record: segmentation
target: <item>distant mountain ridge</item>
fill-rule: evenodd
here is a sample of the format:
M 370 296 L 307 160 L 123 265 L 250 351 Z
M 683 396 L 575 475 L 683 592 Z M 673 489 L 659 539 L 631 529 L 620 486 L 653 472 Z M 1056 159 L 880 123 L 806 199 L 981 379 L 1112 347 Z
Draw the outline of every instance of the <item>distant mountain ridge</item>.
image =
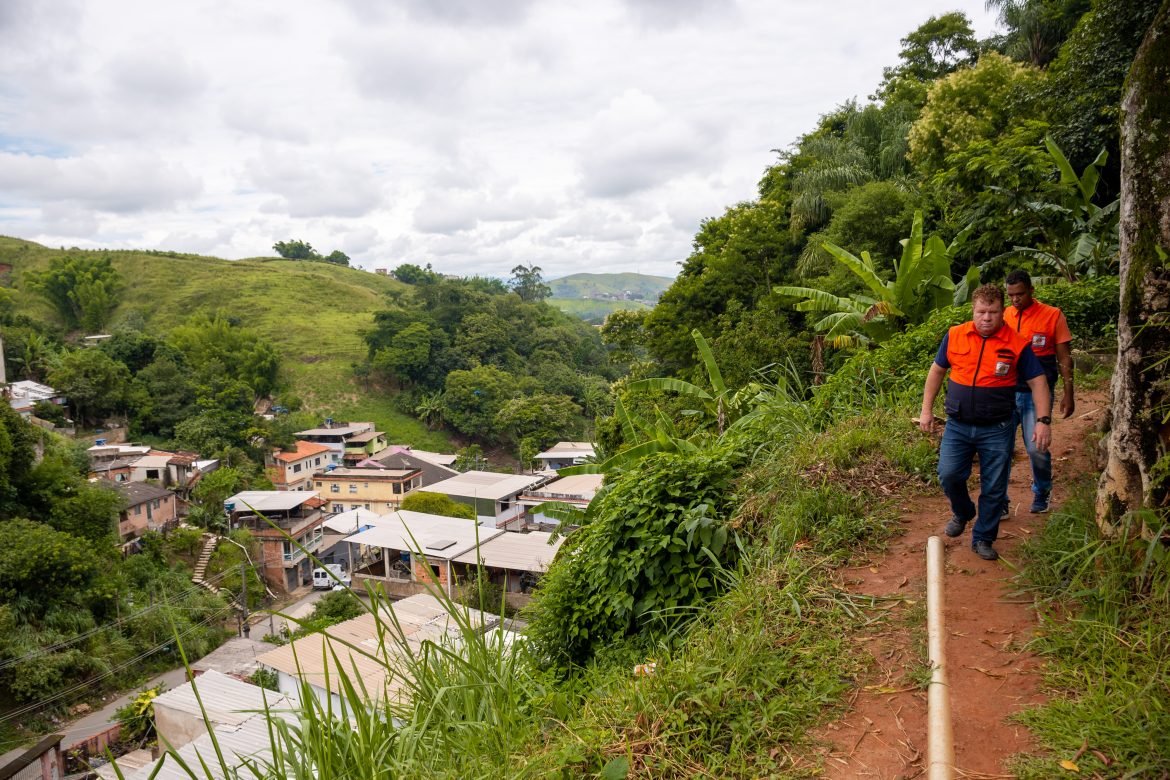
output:
M 653 304 L 657 299 L 674 282 L 672 278 L 631 273 L 579 273 L 547 281 L 554 299 L 580 299 L 589 298 L 605 300 L 638 300 Z

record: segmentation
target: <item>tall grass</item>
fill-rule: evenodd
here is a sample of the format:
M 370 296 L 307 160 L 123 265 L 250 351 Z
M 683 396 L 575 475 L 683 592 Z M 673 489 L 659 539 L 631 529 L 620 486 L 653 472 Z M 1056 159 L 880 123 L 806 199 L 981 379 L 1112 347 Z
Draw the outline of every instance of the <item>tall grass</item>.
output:
M 1017 769 L 1023 778 L 1052 777 L 1055 760 L 1075 760 L 1083 774 L 1110 777 L 1165 777 L 1170 775 L 1170 559 L 1165 542 L 1166 525 L 1148 541 L 1135 537 L 1142 518 L 1134 518 L 1118 539 L 1102 539 L 1095 524 L 1091 485 L 1083 485 L 1077 497 L 1050 518 L 1042 535 L 1025 546 L 1027 565 L 1023 574 L 1025 585 L 1037 598 L 1043 629 L 1030 646 L 1047 660 L 1045 682 L 1051 697 L 1048 702 L 1020 716 L 1046 746 L 1051 756 L 1022 758 Z

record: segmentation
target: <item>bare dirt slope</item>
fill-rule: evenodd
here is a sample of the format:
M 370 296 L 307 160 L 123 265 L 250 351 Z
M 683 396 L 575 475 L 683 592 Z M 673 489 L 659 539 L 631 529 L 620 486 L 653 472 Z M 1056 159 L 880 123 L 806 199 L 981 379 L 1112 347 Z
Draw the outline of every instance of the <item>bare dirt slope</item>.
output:
M 912 778 L 923 773 L 926 761 L 926 693 L 921 683 L 930 676 L 925 660 L 925 546 L 929 536 L 938 535 L 946 542 L 945 614 L 957 776 L 969 778 L 1012 777 L 1006 761 L 1014 754 L 1035 748 L 1027 729 L 1008 720 L 1026 706 L 1040 702 L 1040 661 L 1023 649 L 1037 626 L 1030 600 L 1013 592 L 1019 543 L 1040 530 L 1047 516 L 1029 514 L 1031 500 L 1029 463 L 1020 444 L 1014 461 L 1010 486 L 1011 516 L 1001 524 L 997 562 L 984 562 L 970 550 L 970 525 L 962 538 L 952 540 L 941 534 L 950 509 L 940 491 L 904 503 L 901 521 L 904 531 L 884 552 L 864 564 L 844 571 L 842 585 L 854 593 L 885 597 L 879 604 L 889 613 L 860 638 L 875 661 L 844 716 L 819 734 L 830 746 L 824 761 L 826 778 Z M 1103 414 L 1103 396 L 1099 393 L 1081 396 L 1074 416 L 1054 426 L 1054 507 L 1065 498 L 1070 475 L 1091 469 L 1086 441 Z

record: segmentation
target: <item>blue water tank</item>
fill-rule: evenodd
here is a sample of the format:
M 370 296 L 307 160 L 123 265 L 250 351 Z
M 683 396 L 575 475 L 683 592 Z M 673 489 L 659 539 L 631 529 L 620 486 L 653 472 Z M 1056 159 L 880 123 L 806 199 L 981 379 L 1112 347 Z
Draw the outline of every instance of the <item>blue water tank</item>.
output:
M 234 511 L 235 507 L 235 502 L 231 501 L 224 501 L 224 504 L 223 504 L 225 512 L 230 512 Z
M 106 439 L 102 438 L 97 438 L 99 439 L 95 439 L 95 446 L 104 446 L 106 443 Z

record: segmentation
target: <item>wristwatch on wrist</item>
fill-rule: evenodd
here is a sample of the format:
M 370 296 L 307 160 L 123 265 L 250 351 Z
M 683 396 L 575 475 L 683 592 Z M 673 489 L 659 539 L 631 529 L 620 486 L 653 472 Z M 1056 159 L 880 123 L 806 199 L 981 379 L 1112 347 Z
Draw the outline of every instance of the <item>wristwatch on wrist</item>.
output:
M 1042 423 L 1047 425 L 1051 425 L 1052 420 L 1051 416 L 1046 415 L 1035 418 L 1037 423 Z

